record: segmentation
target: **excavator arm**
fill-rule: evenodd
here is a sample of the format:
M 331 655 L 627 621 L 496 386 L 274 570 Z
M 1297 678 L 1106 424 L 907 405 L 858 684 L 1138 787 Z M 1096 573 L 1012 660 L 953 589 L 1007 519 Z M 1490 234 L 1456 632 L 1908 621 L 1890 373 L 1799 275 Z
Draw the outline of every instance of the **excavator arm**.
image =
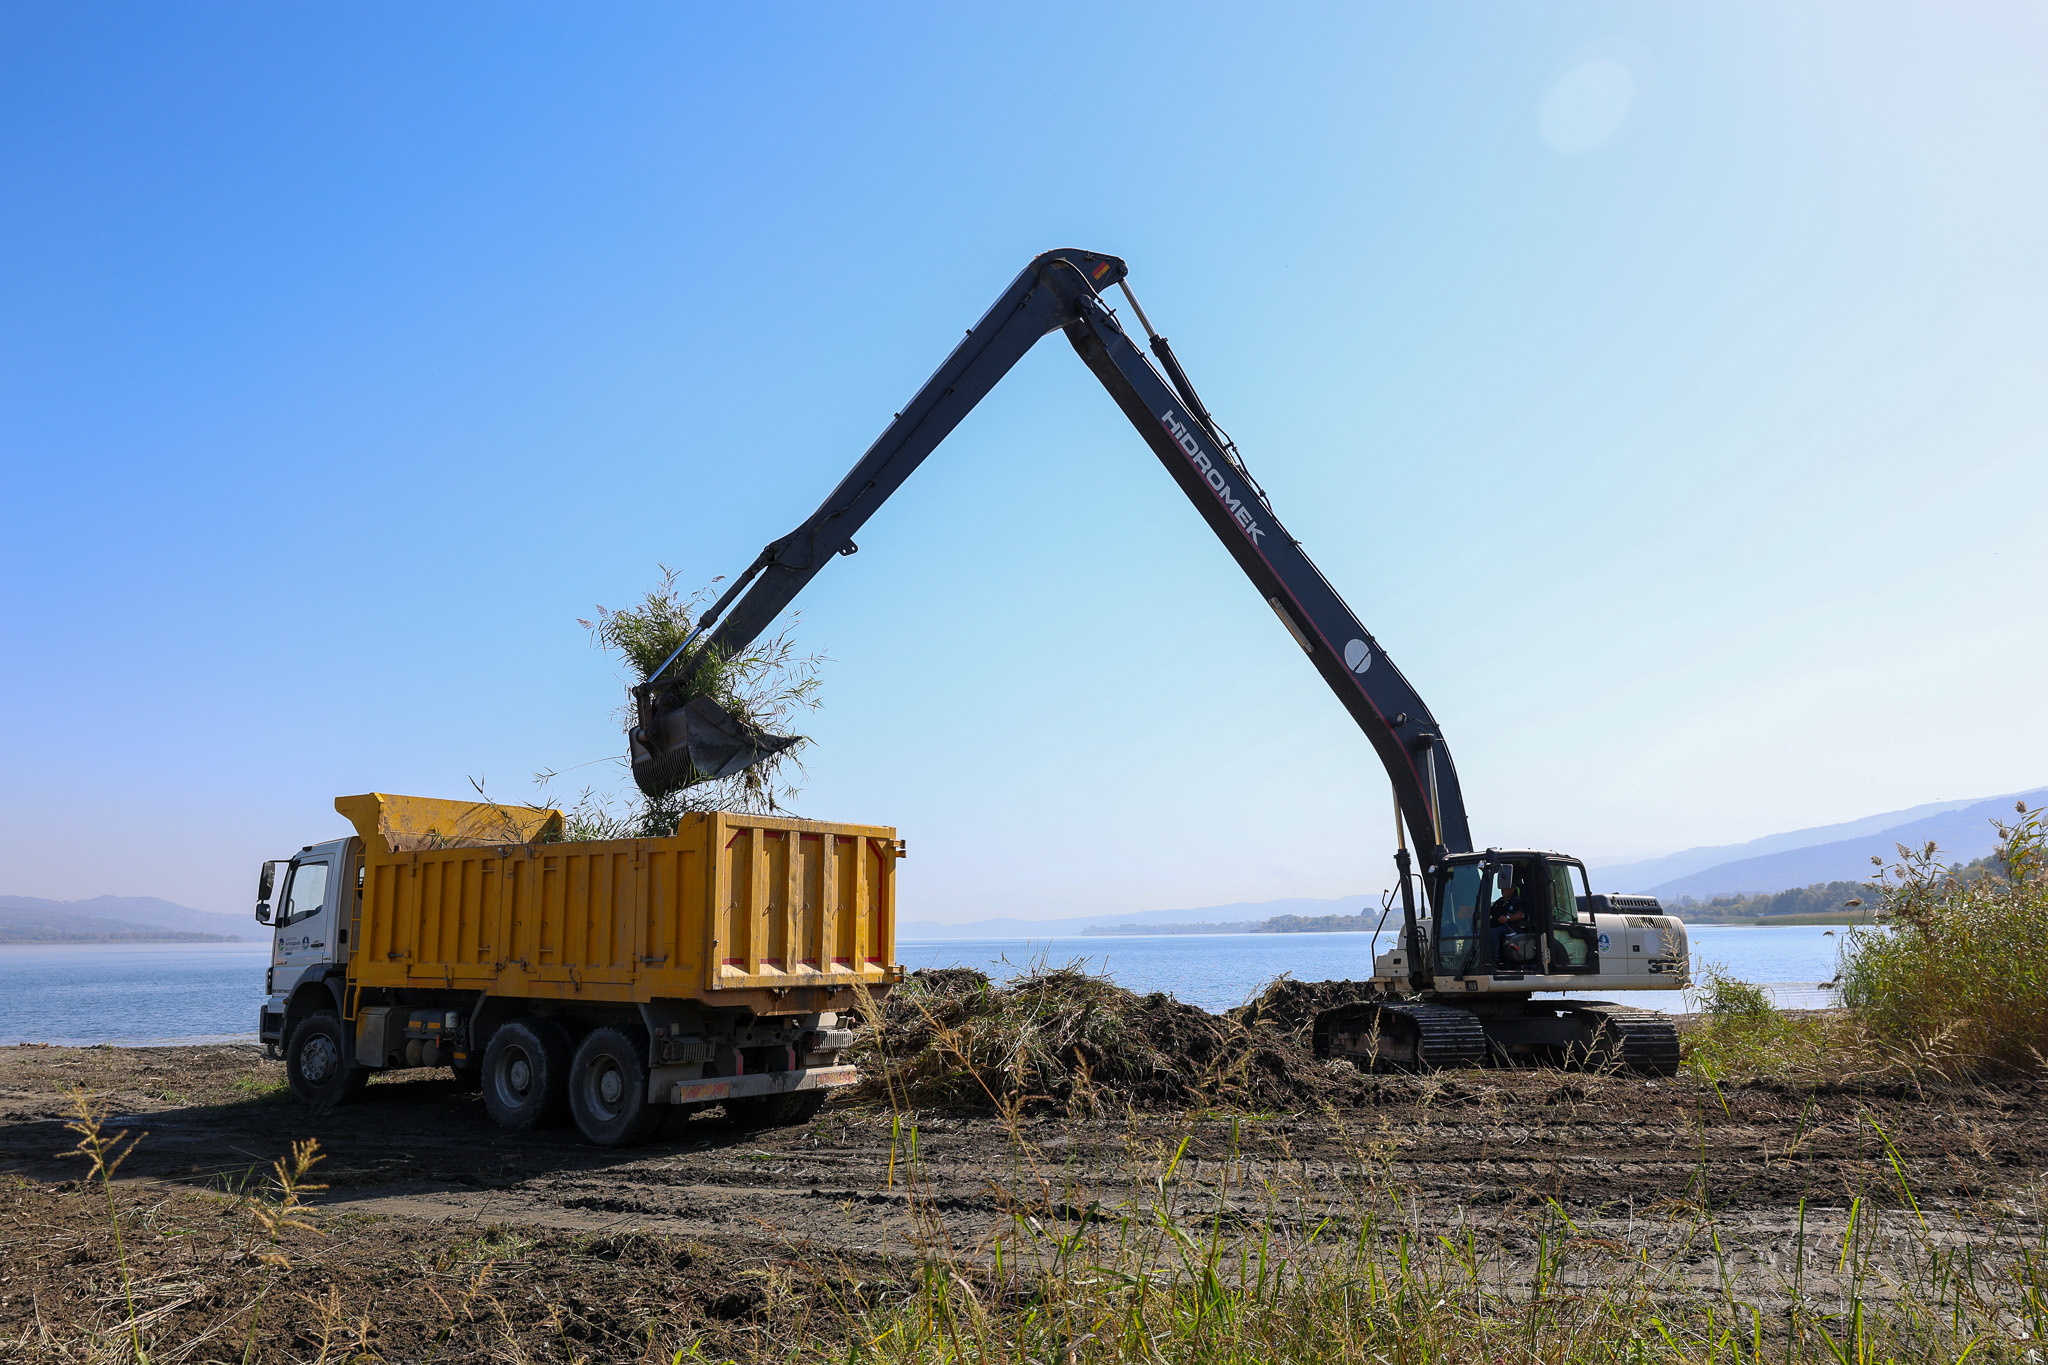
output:
M 646 787 L 665 765 L 682 761 L 704 720 L 671 685 L 688 674 L 695 651 L 715 649 L 729 656 L 747 648 L 833 556 L 855 552 L 854 534 L 1040 337 L 1061 329 L 1367 736 L 1392 782 L 1401 816 L 1430 860 L 1473 848 L 1455 767 L 1430 710 L 1277 518 L 1196 395 L 1165 339 L 1144 327 L 1167 375 L 1154 366 L 1102 299 L 1102 290 L 1125 283 L 1126 267 L 1120 259 L 1082 251 L 1055 251 L 1039 256 L 1019 275 L 814 513 L 792 532 L 767 546 L 700 621 L 690 640 L 636 692 L 639 720 L 630 737 L 636 778 Z

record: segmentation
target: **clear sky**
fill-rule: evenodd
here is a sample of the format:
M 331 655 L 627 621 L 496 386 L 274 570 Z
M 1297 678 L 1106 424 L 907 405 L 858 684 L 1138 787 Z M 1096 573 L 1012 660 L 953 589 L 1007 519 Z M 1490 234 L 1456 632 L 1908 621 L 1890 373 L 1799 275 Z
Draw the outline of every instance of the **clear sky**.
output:
M 525 797 L 536 769 L 618 787 L 620 674 L 575 621 L 644 591 L 663 562 L 698 580 L 733 573 L 807 514 L 1026 259 L 1056 245 L 1113 252 L 1295 533 L 1443 719 L 1481 843 L 1644 855 L 2046 782 L 2048 386 L 2048 9 L 2039 4 L 1112 6 L 19 5 L 0 10 L 0 892 L 65 898 L 140 893 L 241 913 L 256 862 L 343 830 L 331 798 L 362 790 Z M 803 642 L 832 656 L 801 813 L 895 824 L 907 838 L 905 917 L 1053 916 L 1352 893 L 1387 883 L 1391 798 L 1368 745 L 1068 347 L 1049 338 L 801 599 Z

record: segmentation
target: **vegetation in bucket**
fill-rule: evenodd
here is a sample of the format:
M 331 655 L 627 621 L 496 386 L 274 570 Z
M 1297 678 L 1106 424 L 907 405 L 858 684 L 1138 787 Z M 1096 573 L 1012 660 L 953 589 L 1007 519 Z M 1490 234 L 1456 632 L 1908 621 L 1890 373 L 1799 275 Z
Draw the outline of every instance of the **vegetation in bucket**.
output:
M 620 798 L 585 789 L 568 813 L 563 837 L 574 840 L 667 836 L 684 813 L 702 809 L 772 814 L 795 798 L 802 769 L 797 753 L 808 741 L 780 735 L 798 713 L 818 708 L 823 654 L 800 653 L 794 639 L 796 619 L 737 655 L 702 647 L 677 658 L 720 580 L 694 592 L 681 587 L 675 570 L 660 565 L 660 582 L 633 606 L 612 610 L 599 605 L 593 619 L 578 620 L 597 645 L 616 652 L 631 672 L 630 688 L 656 681 L 677 700 L 710 699 L 769 754 L 759 762 L 722 777 L 690 769 L 672 770 L 657 790 Z M 630 701 L 619 717 L 630 724 L 635 708 Z

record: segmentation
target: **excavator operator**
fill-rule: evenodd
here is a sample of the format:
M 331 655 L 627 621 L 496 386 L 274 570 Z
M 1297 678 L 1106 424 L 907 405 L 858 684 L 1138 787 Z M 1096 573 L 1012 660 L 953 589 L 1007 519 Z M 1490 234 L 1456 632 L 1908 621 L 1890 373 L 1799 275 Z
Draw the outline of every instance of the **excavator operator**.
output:
M 1524 957 L 1530 918 L 1524 903 L 1523 884 L 1518 878 L 1503 892 L 1490 909 L 1488 921 L 1494 936 L 1495 961 L 1501 965 L 1519 964 Z M 1523 939 L 1511 949 L 1510 942 L 1513 937 Z

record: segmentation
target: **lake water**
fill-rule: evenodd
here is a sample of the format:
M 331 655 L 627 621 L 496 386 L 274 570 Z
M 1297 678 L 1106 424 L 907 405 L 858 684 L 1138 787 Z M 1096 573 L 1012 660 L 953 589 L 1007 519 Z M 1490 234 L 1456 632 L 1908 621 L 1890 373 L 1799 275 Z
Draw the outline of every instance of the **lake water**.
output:
M 1371 975 L 1372 935 L 1355 933 L 1295 934 L 1080 936 L 1042 939 L 960 940 L 899 943 L 897 958 L 910 968 L 968 966 L 1001 980 L 1041 962 L 1059 966 L 1077 959 L 1137 992 L 1165 991 L 1212 1012 L 1242 1004 L 1282 972 L 1303 980 L 1363 979 Z M 1689 926 L 1695 970 L 1705 963 L 1719 964 L 1737 978 L 1770 987 L 1774 1002 L 1786 1008 L 1823 1008 L 1834 1001 L 1819 985 L 1835 978 L 1840 928 L 1831 937 L 1821 926 Z M 1626 992 L 1627 1003 L 1674 1011 L 1685 1010 L 1684 992 Z M 1382 950 L 1392 942 L 1392 929 L 1381 935 Z
M 228 944 L 0 945 L 0 1045 L 28 1042 L 71 1044 L 253 1040 L 270 945 L 258 941 Z M 899 943 L 898 958 L 909 967 L 971 966 L 1003 979 L 1040 962 L 1060 965 L 1077 959 L 1140 992 L 1164 991 L 1210 1011 L 1239 1004 L 1284 972 L 1304 980 L 1369 977 L 1371 934 L 1262 934 L 1258 935 L 1087 937 Z M 1812 926 L 1772 927 L 1692 926 L 1695 964 L 1717 962 L 1739 978 L 1768 986 L 1782 1007 L 1817 1007 L 1833 1002 L 1817 985 L 1835 976 L 1838 937 Z M 1628 1002 L 1675 1010 L 1685 1008 L 1681 993 L 1633 992 Z
M 237 1040 L 253 1041 L 271 949 L 268 940 L 236 943 L 121 944 L 117 943 L 0 945 L 0 1046 L 26 1041 L 69 1044 Z

